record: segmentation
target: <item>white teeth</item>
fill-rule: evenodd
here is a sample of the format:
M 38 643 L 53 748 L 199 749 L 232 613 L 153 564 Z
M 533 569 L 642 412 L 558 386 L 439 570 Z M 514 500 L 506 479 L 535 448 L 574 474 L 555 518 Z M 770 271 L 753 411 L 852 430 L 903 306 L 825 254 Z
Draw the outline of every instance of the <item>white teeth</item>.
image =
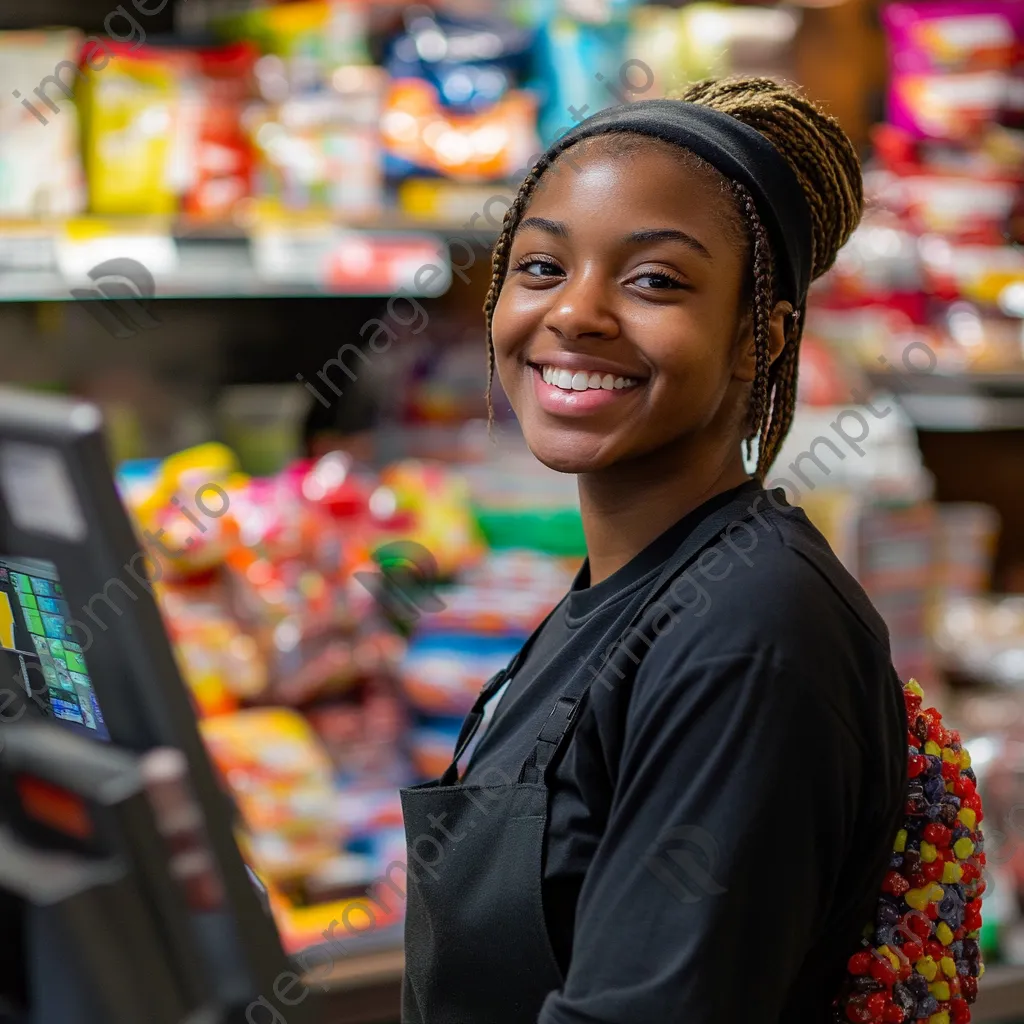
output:
M 631 378 L 616 377 L 611 374 L 602 375 L 596 372 L 578 371 L 571 371 L 548 366 L 541 366 L 542 381 L 566 391 L 607 390 L 618 390 L 636 385 L 637 381 Z

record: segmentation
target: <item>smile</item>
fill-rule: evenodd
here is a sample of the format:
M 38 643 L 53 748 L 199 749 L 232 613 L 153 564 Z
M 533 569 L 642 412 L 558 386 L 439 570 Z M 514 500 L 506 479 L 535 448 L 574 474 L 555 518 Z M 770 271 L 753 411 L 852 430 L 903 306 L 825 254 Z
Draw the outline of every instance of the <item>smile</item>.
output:
M 610 390 L 620 390 L 637 386 L 638 381 L 632 378 L 579 370 L 575 371 L 545 365 L 538 368 L 543 382 L 565 391 Z

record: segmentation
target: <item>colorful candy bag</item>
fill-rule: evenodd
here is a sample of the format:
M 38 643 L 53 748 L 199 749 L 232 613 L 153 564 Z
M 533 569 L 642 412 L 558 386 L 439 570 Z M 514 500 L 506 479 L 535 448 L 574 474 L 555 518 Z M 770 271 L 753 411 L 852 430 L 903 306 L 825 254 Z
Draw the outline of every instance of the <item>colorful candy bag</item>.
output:
M 1019 90 L 1014 87 L 1014 69 L 1024 25 L 1024 12 L 1015 0 L 940 0 L 933 2 L 891 4 L 883 8 L 882 17 L 890 47 L 889 121 L 917 138 L 963 138 L 1006 113 L 1012 118 L 1020 102 Z
M 836 1003 L 836 1021 L 897 1024 L 969 1024 L 979 979 L 984 972 L 979 943 L 986 857 L 980 823 L 984 816 L 969 756 L 956 731 L 946 729 L 936 708 L 922 709 L 923 690 L 913 678 L 903 687 L 908 720 L 908 791 L 904 821 L 896 837 L 889 871 L 883 881 L 874 923 L 866 927 L 862 948 L 850 958 L 842 993 Z

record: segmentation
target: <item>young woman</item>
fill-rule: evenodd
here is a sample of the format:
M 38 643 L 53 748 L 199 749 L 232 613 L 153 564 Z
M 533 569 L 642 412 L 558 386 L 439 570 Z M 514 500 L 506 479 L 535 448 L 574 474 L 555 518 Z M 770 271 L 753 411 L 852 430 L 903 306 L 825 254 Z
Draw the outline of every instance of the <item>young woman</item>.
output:
M 799 347 L 808 284 L 829 268 L 862 213 L 858 158 L 838 124 L 796 93 L 766 79 L 699 82 L 680 99 L 643 101 L 596 115 L 578 125 L 541 158 L 519 191 L 494 252 L 488 313 L 490 358 L 536 458 L 557 471 L 577 474 L 588 557 L 570 591 L 507 669 L 488 684 L 463 728 L 456 763 L 489 700 L 505 692 L 461 779 L 454 763 L 442 779 L 403 792 L 409 863 L 403 1021 L 421 1024 L 740 1024 L 814 1024 L 827 1021 L 847 962 L 872 915 L 900 820 L 906 783 L 906 721 L 885 625 L 804 514 L 762 484 L 793 417 Z

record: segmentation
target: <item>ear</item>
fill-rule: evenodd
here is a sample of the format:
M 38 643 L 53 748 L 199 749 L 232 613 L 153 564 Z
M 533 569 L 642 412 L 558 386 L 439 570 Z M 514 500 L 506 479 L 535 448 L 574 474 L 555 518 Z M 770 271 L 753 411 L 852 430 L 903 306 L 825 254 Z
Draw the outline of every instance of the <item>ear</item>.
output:
M 772 365 L 781 354 L 786 342 L 789 323 L 794 311 L 790 302 L 783 301 L 776 304 L 772 312 L 769 328 L 769 365 Z M 741 325 L 741 355 L 736 368 L 735 376 L 745 383 L 752 383 L 756 375 L 756 351 L 752 316 L 747 315 Z

